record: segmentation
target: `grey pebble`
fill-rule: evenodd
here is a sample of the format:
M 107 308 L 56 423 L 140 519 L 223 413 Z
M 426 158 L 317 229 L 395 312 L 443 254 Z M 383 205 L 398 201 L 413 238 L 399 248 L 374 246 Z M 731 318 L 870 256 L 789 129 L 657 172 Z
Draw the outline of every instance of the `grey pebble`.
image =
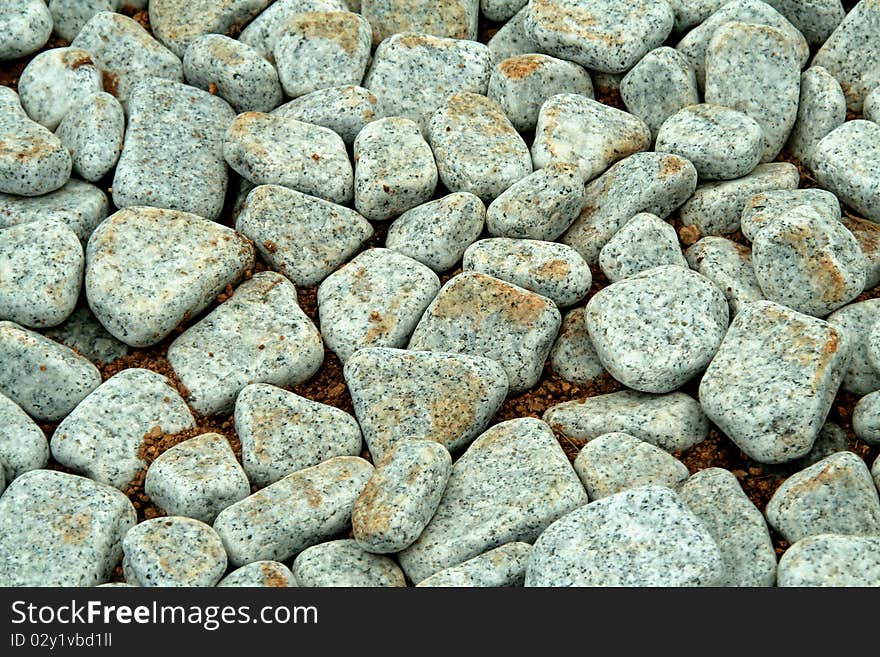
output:
M 272 0 L 225 0 L 221 2 L 177 0 L 149 0 L 149 18 L 152 32 L 164 45 L 178 56 L 183 57 L 187 46 L 200 36 L 207 33 L 225 33 L 235 26 L 245 25 L 271 4 Z
M 263 487 L 274 483 L 289 474 L 321 463 L 336 456 L 356 456 L 361 454 L 362 441 L 361 430 L 353 417 L 340 409 L 313 401 L 269 384 L 255 383 L 247 386 L 238 394 L 234 410 L 235 430 L 241 441 L 242 464 L 249 480 L 256 486 Z
M 352 145 L 356 137 L 367 124 L 382 117 L 382 111 L 377 97 L 370 91 L 361 86 L 344 86 L 321 89 L 292 100 L 274 110 L 273 114 L 279 115 L 331 129 L 339 135 L 348 146 Z
M 361 12 L 373 27 L 373 44 L 377 45 L 382 41 L 400 33 L 414 33 L 465 40 L 476 41 L 480 5 L 479 0 L 361 0 Z
M 859 245 L 863 255 L 866 269 L 865 290 L 870 290 L 880 283 L 880 240 L 878 234 L 880 230 L 880 225 L 873 222 L 850 215 L 844 215 L 841 220 L 845 227 L 852 233 Z
M 525 54 L 540 53 L 540 49 L 528 36 L 525 29 L 525 23 L 529 9 L 528 2 L 516 14 L 501 26 L 498 30 L 489 40 L 487 45 L 495 62 L 500 62 L 509 57 Z
M 107 197 L 101 189 L 84 181 L 72 178 L 57 190 L 44 195 L 32 197 L 10 195 L 0 193 L 0 227 L 4 228 L 39 220 L 56 219 L 68 225 L 78 236 L 82 242 L 86 242 L 94 229 L 107 215 L 109 206 Z
M 527 561 L 533 547 L 527 543 L 519 542 L 511 542 L 500 546 L 459 564 L 440 571 L 420 582 L 417 587 L 494 588 L 519 587 L 523 585 Z
M 874 367 L 869 354 L 869 337 L 880 316 L 880 299 L 869 299 L 864 301 L 848 304 L 826 317 L 828 322 L 837 326 L 849 334 L 848 341 L 850 345 L 847 368 L 841 386 L 846 390 L 858 395 L 865 395 L 876 390 L 880 390 L 880 373 Z
M 567 381 L 580 385 L 586 385 L 602 377 L 606 372 L 599 359 L 588 333 L 584 317 L 585 307 L 580 307 L 572 310 L 564 316 L 558 336 L 550 353 L 549 361 L 553 371 Z
M 821 428 L 812 448 L 805 456 L 795 462 L 800 468 L 805 468 L 818 462 L 835 453 L 848 450 L 848 439 L 845 431 L 838 425 L 832 422 L 826 422 Z
M 671 224 L 650 213 L 639 213 L 626 222 L 602 248 L 599 254 L 599 265 L 602 271 L 610 282 L 616 282 L 656 267 L 667 265 L 687 266 L 679 244 L 678 235 Z
M 237 569 L 224 577 L 216 586 L 221 587 L 245 587 L 252 588 L 257 587 L 264 588 L 296 587 L 297 583 L 290 569 L 280 562 L 264 560 L 252 562 Z
M 410 440 L 432 440 L 455 453 L 463 449 L 486 428 L 505 398 L 508 388 L 507 376 L 499 363 L 483 356 L 380 348 L 361 349 L 347 362 L 343 371 L 355 412 L 369 450 L 375 460 L 380 460 L 391 447 Z
M 28 55 L 38 50 L 44 46 L 50 37 L 53 26 L 52 16 L 44 0 L 21 0 L 3 7 L 3 13 L 0 17 L 0 61 L 14 59 Z
M 870 220 L 880 223 L 880 124 L 863 120 L 854 120 L 845 123 L 828 134 L 816 145 L 811 160 L 813 170 L 820 185 L 836 194 L 840 200 Z
M 243 29 L 238 40 L 254 49 L 263 57 L 272 62 L 274 57 L 274 50 L 278 40 L 285 32 L 290 21 L 298 14 L 306 12 L 319 12 L 344 11 L 348 9 L 345 0 L 278 0 L 273 2 Z
M 371 587 L 406 587 L 406 581 L 403 573 L 398 565 L 390 558 L 365 551 L 354 540 L 344 539 L 317 544 L 302 551 L 294 560 L 291 568 L 298 585 L 304 587 Z
M 833 130 L 843 124 L 846 118 L 846 100 L 839 83 L 827 70 L 820 66 L 812 66 L 802 73 L 801 77 L 798 113 L 787 143 L 787 147 L 791 154 L 803 163 L 810 164 L 814 149 L 821 139 Z
M 846 14 L 844 7 L 841 0 L 812 0 L 806 3 L 799 0 L 769 0 L 768 3 L 786 17 L 804 36 L 811 46 L 821 46 L 841 22 Z
M 56 135 L 70 153 L 74 172 L 90 182 L 98 182 L 115 167 L 123 149 L 125 125 L 125 114 L 120 104 L 113 95 L 103 92 L 92 95 L 70 109 L 56 130 Z
M 480 13 L 491 21 L 499 22 L 508 20 L 524 6 L 528 4 L 528 0 L 497 0 L 480 0 Z
M 94 586 L 108 581 L 122 554 L 122 538 L 136 522 L 136 512 L 128 498 L 119 491 L 82 477 L 49 470 L 35 470 L 24 474 L 11 483 L 0 499 L 0 586 Z
M 727 299 L 732 317 L 742 310 L 746 304 L 763 299 L 764 295 L 757 280 L 752 263 L 751 249 L 726 238 L 709 236 L 702 238 L 685 251 L 685 257 L 690 267 L 710 280 L 722 291 Z
M 854 409 L 852 418 L 853 426 L 853 430 L 856 436 L 871 445 L 880 444 L 880 391 L 872 391 L 860 399 L 857 403 Z
M 880 124 L 880 83 L 873 91 L 869 93 L 864 102 L 863 112 L 863 116 L 866 120 L 870 120 L 876 123 Z
M 101 11 L 116 12 L 125 5 L 133 7 L 138 3 L 127 0 L 49 0 L 47 4 L 52 15 L 53 31 L 63 39 L 69 42 L 73 40 L 90 18 Z
M 14 402 L 0 393 L 0 461 L 3 465 L 0 469 L 4 476 L 7 486 L 15 479 L 27 472 L 45 467 L 49 457 L 48 443 L 40 427 Z
M 65 322 L 44 332 L 46 336 L 69 347 L 96 364 L 108 364 L 128 354 L 129 347 L 112 336 L 95 317 L 86 302 L 77 307 Z
M 805 538 L 797 542 L 788 549 L 780 560 L 776 585 L 782 587 L 880 587 L 880 536 L 853 536 L 827 533 Z
M 842 330 L 822 320 L 799 313 L 771 301 L 755 301 L 745 306 L 735 318 L 700 384 L 700 402 L 705 413 L 736 445 L 752 458 L 762 463 L 781 463 L 801 457 L 809 452 L 830 408 L 845 371 L 848 348 Z
M 673 32 L 678 33 L 685 31 L 702 22 L 726 3 L 726 0 L 667 0 L 674 12 L 675 18 Z
M 743 209 L 740 219 L 740 229 L 745 237 L 753 241 L 761 228 L 773 222 L 798 206 L 805 205 L 810 206 L 816 211 L 830 219 L 841 220 L 841 212 L 839 200 L 830 192 L 816 188 L 808 189 L 780 189 L 756 193 L 748 199 Z

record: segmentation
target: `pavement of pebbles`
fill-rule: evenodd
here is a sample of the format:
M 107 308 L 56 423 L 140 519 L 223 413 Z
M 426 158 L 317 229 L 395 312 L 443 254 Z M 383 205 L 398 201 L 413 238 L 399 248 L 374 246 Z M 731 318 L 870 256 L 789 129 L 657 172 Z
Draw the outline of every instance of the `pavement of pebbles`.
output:
M 0 586 L 514 587 L 523 586 L 880 586 L 880 1 L 782 0 L 437 0 L 232 0 L 220 3 L 25 0 L 0 7 Z

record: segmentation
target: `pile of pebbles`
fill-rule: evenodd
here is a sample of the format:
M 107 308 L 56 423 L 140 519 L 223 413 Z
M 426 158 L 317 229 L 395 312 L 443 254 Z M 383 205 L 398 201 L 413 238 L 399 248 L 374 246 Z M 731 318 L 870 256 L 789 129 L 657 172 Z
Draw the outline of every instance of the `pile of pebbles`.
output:
M 0 93 L 0 586 L 88 585 L 177 586 L 880 586 L 880 298 L 880 1 L 692 0 L 235 0 L 207 4 L 170 0 L 23 0 L 0 7 L 0 58 L 24 65 L 15 85 Z M 679 457 L 712 434 L 784 481 L 763 509 L 754 505 L 734 472 L 716 467 L 691 472 Z M 497 418 L 502 403 L 539 386 L 548 364 L 558 376 L 582 388 L 612 377 L 620 391 L 554 404 L 540 417 Z M 339 360 L 354 414 L 295 393 L 331 358 Z M 169 368 L 101 367 L 160 344 Z M 851 430 L 826 421 L 840 391 L 857 399 Z M 138 477 L 159 515 L 138 513 L 127 492 Z M 144 453 L 148 438 L 188 435 L 157 455 Z M 202 429 L 205 418 L 225 418 L 237 438 Z M 300 303 L 316 287 L 317 321 Z M 560 444 L 579 446 L 573 463 Z

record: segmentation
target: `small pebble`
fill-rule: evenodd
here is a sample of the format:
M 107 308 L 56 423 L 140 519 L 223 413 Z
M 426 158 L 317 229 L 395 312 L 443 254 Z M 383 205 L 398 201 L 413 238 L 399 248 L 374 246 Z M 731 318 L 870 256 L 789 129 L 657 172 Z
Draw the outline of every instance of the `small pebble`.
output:
M 282 563 L 275 561 L 255 561 L 239 568 L 224 577 L 216 586 L 220 587 L 275 588 L 296 587 L 297 583 L 290 569 Z
M 4 6 L 3 14 L 0 18 L 0 61 L 14 59 L 28 55 L 42 48 L 47 42 L 51 34 L 53 27 L 52 15 L 43 0 L 19 0 Z
M 588 385 L 603 376 L 606 372 L 599 359 L 588 333 L 584 317 L 585 307 L 580 307 L 570 311 L 564 316 L 558 336 L 550 354 L 549 361 L 553 371 L 567 381 L 580 385 Z
M 406 583 L 404 575 L 399 566 L 390 558 L 365 551 L 352 539 L 331 541 L 312 546 L 304 550 L 294 560 L 291 568 L 295 579 L 300 587 L 332 587 L 336 588 L 349 587 L 405 587 Z
M 828 533 L 805 538 L 792 545 L 781 558 L 778 572 L 777 585 L 781 587 L 880 587 L 880 536 L 852 536 Z
M 373 44 L 377 45 L 382 41 L 401 33 L 413 33 L 464 40 L 476 41 L 477 35 L 479 11 L 479 3 L 473 0 L 361 0 L 361 12 L 370 23 L 373 29 Z
M 362 129 L 369 123 L 383 117 L 376 95 L 360 86 L 343 86 L 321 89 L 292 100 L 274 110 L 274 114 L 331 129 L 341 137 L 347 146 L 351 146 Z
M 270 4 L 273 0 L 225 0 L 221 2 L 190 2 L 186 0 L 149 0 L 149 20 L 152 32 L 161 42 L 178 56 L 183 57 L 188 45 L 200 36 L 207 33 L 226 33 L 235 27 L 247 24 Z
M 513 17 L 501 26 L 498 30 L 489 40 L 487 45 L 495 62 L 500 62 L 507 58 L 519 55 L 536 53 L 540 49 L 528 36 L 525 29 L 525 23 L 529 10 L 528 1 Z
M 40 220 L 55 219 L 64 223 L 74 231 L 83 243 L 87 241 L 92 232 L 107 216 L 109 203 L 105 193 L 95 186 L 77 179 L 70 179 L 60 188 L 45 195 L 33 197 L 9 195 L 0 193 L 0 227 L 4 228 Z
M 92 95 L 70 109 L 56 131 L 56 135 L 64 146 L 70 152 L 74 172 L 90 182 L 98 182 L 115 167 L 122 151 L 125 126 L 125 116 L 121 106 L 114 96 L 103 92 Z
M 852 419 L 854 432 L 857 437 L 871 445 L 875 445 L 880 444 L 880 391 L 873 391 L 861 398 L 857 403 L 854 409 Z
M 111 363 L 129 353 L 129 347 L 112 336 L 97 319 L 91 311 L 86 303 L 82 303 L 68 318 L 65 322 L 45 332 L 46 336 L 71 348 L 97 365 Z
M 793 156 L 803 163 L 810 163 L 816 145 L 830 132 L 844 123 L 846 116 L 846 99 L 838 81 L 826 70 L 820 66 L 813 66 L 802 73 L 797 117 L 788 140 L 787 148 Z
M 880 124 L 863 120 L 854 120 L 845 123 L 828 134 L 815 147 L 811 161 L 816 178 L 821 186 L 836 194 L 839 199 L 870 220 L 880 223 Z
M 533 546 L 522 542 L 510 542 L 488 551 L 478 556 L 440 571 L 416 585 L 420 587 L 489 588 L 521 587 L 524 581 L 526 565 Z
M 813 0 L 808 3 L 804 3 L 799 0 L 771 0 L 767 2 L 786 17 L 804 36 L 811 46 L 821 46 L 828 38 L 845 17 L 846 13 L 841 0 Z
M 53 31 L 64 40 L 70 42 L 76 37 L 84 25 L 96 14 L 103 11 L 110 12 L 116 12 L 125 5 L 133 7 L 138 2 L 131 2 L 127 0 L 49 0 L 47 4 L 51 13 L 53 22 Z M 146 4 L 144 1 L 139 4 Z
M 880 390 L 880 373 L 874 367 L 869 354 L 870 347 L 869 343 L 871 330 L 877 323 L 880 312 L 880 299 L 870 299 L 864 301 L 848 304 L 828 316 L 826 320 L 849 334 L 847 341 L 850 345 L 847 368 L 841 386 L 845 389 L 857 395 L 865 395 L 876 390 Z
M 863 115 L 866 120 L 870 120 L 876 123 L 880 124 L 880 84 L 873 91 L 869 93 L 864 102 Z
M 870 221 L 853 216 L 844 215 L 841 220 L 845 227 L 851 232 L 858 242 L 864 258 L 866 276 L 864 290 L 871 290 L 880 282 L 880 240 L 878 234 L 880 230 L 880 225 Z
M 0 393 L 0 461 L 4 465 L 0 468 L 8 485 L 15 479 L 27 472 L 45 467 L 49 457 L 48 443 L 40 427 L 14 402 L 4 395 Z
M 751 249 L 726 238 L 709 236 L 702 238 L 685 251 L 685 257 L 690 267 L 710 280 L 721 290 L 727 299 L 731 317 L 740 312 L 746 304 L 765 298 L 754 272 L 752 261 Z
M 818 462 L 835 453 L 848 450 L 848 439 L 845 431 L 838 425 L 832 422 L 826 422 L 820 430 L 811 450 L 803 457 L 794 462 L 799 468 L 805 468 Z
M 306 12 L 321 12 L 344 11 L 348 10 L 345 0 L 277 0 L 273 2 L 243 29 L 238 40 L 252 48 L 269 61 L 273 61 L 275 47 L 279 38 L 284 35 L 290 23 L 296 15 Z
M 671 224 L 650 213 L 639 213 L 623 225 L 602 248 L 599 254 L 599 265 L 609 282 L 616 282 L 656 267 L 667 265 L 688 266 L 679 245 L 677 232 Z
M 740 229 L 745 237 L 753 241 L 761 228 L 769 224 L 798 206 L 805 205 L 810 206 L 825 217 L 834 220 L 841 220 L 840 204 L 834 194 L 818 188 L 808 189 L 781 189 L 762 192 L 752 195 L 746 203 L 743 209 L 740 220 Z
M 527 2 L 523 3 L 523 0 L 480 0 L 480 13 L 491 21 L 499 22 L 506 21 L 519 11 Z

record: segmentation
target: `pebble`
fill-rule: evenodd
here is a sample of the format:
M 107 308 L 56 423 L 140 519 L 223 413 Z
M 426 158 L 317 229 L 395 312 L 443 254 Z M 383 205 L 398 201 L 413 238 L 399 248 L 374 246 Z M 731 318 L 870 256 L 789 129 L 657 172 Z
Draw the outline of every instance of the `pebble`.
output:
M 125 127 L 125 117 L 122 107 L 115 97 L 105 92 L 101 92 L 92 95 L 70 109 L 56 130 L 56 135 L 71 156 L 73 172 L 90 182 L 98 182 L 115 167 L 122 151 Z
M 808 454 L 794 462 L 800 468 L 805 468 L 816 463 L 821 460 L 834 453 L 848 450 L 848 439 L 845 431 L 838 425 L 832 422 L 826 422 L 821 428 L 812 448 Z
M 858 243 L 849 231 L 838 221 L 808 206 L 797 206 L 761 228 L 755 236 L 752 248 L 753 266 L 759 285 L 767 298 L 806 314 L 824 316 L 851 301 L 863 291 L 865 279 L 865 263 Z
M 616 162 L 636 152 L 648 150 L 651 142 L 651 132 L 647 125 L 638 117 L 577 94 L 559 94 L 551 97 L 541 106 L 531 152 L 535 167 L 542 168 L 554 162 L 561 162 L 577 166 L 583 179 L 588 181 L 596 177 Z
M 18 90 L 22 106 L 31 119 L 45 126 L 50 130 L 55 130 L 68 111 L 93 94 L 103 91 L 101 74 L 88 52 L 82 49 L 65 47 L 43 51 L 31 60 L 21 73 L 18 85 Z
M 489 98 L 497 102 L 518 131 L 523 132 L 534 130 L 537 123 L 540 108 L 544 101 L 554 95 L 564 93 L 579 94 L 593 99 L 593 86 L 588 72 L 582 67 L 572 62 L 541 54 L 532 53 L 510 57 L 496 64 L 490 77 L 487 94 Z
M 245 25 L 271 4 L 272 0 L 226 0 L 222 2 L 190 2 L 186 0 L 149 0 L 149 17 L 152 32 L 164 45 L 178 56 L 183 57 L 188 45 L 203 34 L 210 33 L 226 33 L 236 26 Z
M 145 520 L 128 531 L 123 539 L 122 546 L 124 552 L 123 569 L 126 581 L 130 584 L 146 587 L 214 587 L 220 580 L 227 569 L 227 557 L 219 537 L 209 525 L 191 518 L 172 516 Z
M 771 0 L 767 3 L 770 4 L 788 19 L 804 36 L 811 46 L 821 46 L 841 22 L 846 14 L 841 0 L 814 0 L 808 3 L 804 3 L 799 0 Z
M 696 25 L 701 23 L 720 7 L 727 3 L 725 0 L 667 0 L 674 12 L 675 18 L 673 32 L 679 33 L 687 30 Z
M 8 397 L 34 419 L 49 422 L 57 422 L 67 415 L 93 390 L 101 383 L 101 376 L 93 364 L 67 347 L 9 321 L 0 321 L 0 361 L 5 365 L 0 370 L 0 393 Z
M 455 463 L 441 502 L 431 521 L 416 542 L 398 555 L 401 566 L 415 585 L 436 573 L 511 541 L 532 542 L 553 521 L 587 502 L 587 495 L 549 427 L 536 418 L 520 418 L 498 424 L 481 435 Z
M 848 110 L 857 113 L 862 111 L 864 101 L 868 93 L 880 84 L 880 32 L 877 28 L 880 17 L 880 3 L 875 0 L 862 0 L 855 5 L 819 49 L 813 60 L 813 65 L 823 67 L 838 80 L 846 97 Z
M 213 220 L 219 217 L 227 187 L 228 173 L 223 157 L 223 140 L 226 129 L 234 117 L 234 112 L 222 99 L 185 84 L 154 78 L 138 82 L 131 90 L 127 108 L 129 119 L 123 149 L 117 165 L 112 187 L 113 201 L 117 207 L 150 206 L 192 213 Z
M 553 162 L 513 184 L 492 202 L 486 212 L 487 229 L 492 236 L 553 241 L 565 232 L 578 217 L 584 205 L 585 191 L 582 178 L 576 166 L 560 162 Z
M 296 285 L 307 287 L 316 285 L 352 257 L 373 233 L 373 228 L 365 218 L 354 210 L 278 185 L 259 185 L 248 194 L 235 224 L 236 230 L 252 240 L 261 257 L 274 269 L 280 272 Z
M 524 581 L 526 565 L 532 548 L 528 543 L 518 542 L 510 542 L 488 551 L 478 556 L 440 571 L 420 582 L 417 587 L 492 588 L 522 587 Z
M 503 24 L 489 40 L 487 45 L 495 62 L 500 62 L 507 58 L 519 55 L 539 52 L 539 47 L 530 38 L 526 32 L 525 23 L 529 9 L 527 2 L 512 18 Z
M 396 34 L 384 40 L 375 51 L 372 64 L 363 85 L 377 96 L 385 116 L 400 116 L 415 121 L 425 134 L 434 111 L 441 107 L 450 95 L 461 92 L 486 94 L 493 64 L 492 56 L 487 46 L 473 41 L 458 40 L 418 34 Z
M 354 410 L 373 460 L 380 460 L 390 448 L 409 440 L 430 440 L 439 443 L 450 452 L 459 452 L 474 440 L 487 426 L 505 399 L 508 388 L 507 375 L 499 363 L 481 355 L 472 355 L 379 348 L 366 348 L 358 351 L 346 364 L 343 372 L 351 396 Z
M 498 22 L 506 21 L 519 11 L 527 2 L 523 3 L 523 0 L 480 0 L 480 13 L 491 21 Z
M 875 445 L 880 444 L 880 391 L 874 391 L 867 394 L 858 401 L 854 409 L 852 418 L 853 426 L 853 430 L 856 436 L 870 445 Z
M 689 478 L 689 473 L 686 466 L 662 449 L 621 432 L 615 432 L 602 435 L 590 441 L 579 453 L 573 465 L 585 488 L 591 501 L 611 496 L 621 491 L 641 486 L 665 486 L 672 488 Z
M 40 427 L 14 402 L 0 393 L 0 464 L 0 471 L 4 476 L 7 485 L 20 476 L 27 472 L 45 467 L 49 457 L 48 443 Z
M 216 586 L 221 587 L 245 587 L 252 588 L 256 587 L 265 588 L 297 587 L 297 583 L 290 569 L 280 562 L 264 560 L 252 562 L 235 570 L 221 580 Z
M 755 194 L 780 189 L 796 190 L 799 180 L 798 168 L 788 162 L 775 162 L 759 165 L 749 174 L 741 178 L 725 181 L 709 182 L 701 184 L 681 208 L 679 214 L 683 226 L 696 226 L 702 236 L 732 234 L 740 229 L 740 218 L 745 205 Z
M 97 319 L 91 311 L 86 303 L 81 303 L 67 319 L 64 323 L 45 332 L 46 336 L 71 348 L 97 365 L 111 363 L 129 353 L 129 347 L 112 336 Z
M 551 299 L 559 307 L 572 305 L 585 298 L 590 289 L 592 278 L 589 266 L 572 247 L 552 242 L 525 239 L 491 238 L 477 241 L 467 248 L 463 256 L 462 271 L 476 271 L 513 284 Z
M 534 0 L 528 4 L 529 9 L 525 22 L 526 32 L 546 53 L 576 62 L 588 68 L 611 73 L 623 73 L 630 69 L 648 52 L 661 45 L 672 30 L 674 18 L 672 9 L 667 2 L 660 0 L 643 0 L 621 3 L 610 0 Z
M 811 161 L 816 178 L 821 186 L 836 194 L 840 200 L 871 221 L 880 222 L 880 125 L 871 121 L 856 120 L 845 123 L 828 134 L 816 145 Z
M 53 31 L 65 41 L 70 42 L 76 37 L 84 25 L 97 13 L 102 11 L 111 12 L 116 12 L 125 5 L 133 7 L 139 3 L 126 0 L 48 0 L 47 4 L 52 15 Z M 144 1 L 139 4 L 146 4 Z
M 830 219 L 837 220 L 841 219 L 840 203 L 832 193 L 818 188 L 808 189 L 782 189 L 763 192 L 752 195 L 746 203 L 740 218 L 740 229 L 745 237 L 753 241 L 761 228 L 773 222 L 798 206 L 805 205 L 810 206 L 816 211 Z
M 71 157 L 58 138 L 42 125 L 30 119 L 22 108 L 16 93 L 7 87 L 0 87 L 0 143 L 4 144 L 0 156 L 0 193 L 37 196 L 49 193 L 63 186 L 69 179 L 72 166 Z
M 172 434 L 195 427 L 195 422 L 184 400 L 162 375 L 146 369 L 129 368 L 111 377 L 81 402 L 56 428 L 50 442 L 53 457 L 59 463 L 100 483 L 125 490 L 147 463 L 140 450 L 147 436 L 159 437 L 163 434 Z
M 880 299 L 871 299 L 849 304 L 827 316 L 827 322 L 839 327 L 850 336 L 846 339 L 850 344 L 848 364 L 841 384 L 844 389 L 858 395 L 864 395 L 880 389 L 880 374 L 874 366 L 869 355 L 871 329 L 875 326 L 880 315 Z
M 476 41 L 479 15 L 479 2 L 472 0 L 361 0 L 361 13 L 370 23 L 372 27 L 374 45 L 378 45 L 382 41 L 401 33 L 414 33 L 465 40 Z
M 64 223 L 76 233 L 82 242 L 86 242 L 96 226 L 108 216 L 108 200 L 103 191 L 91 184 L 75 179 L 70 179 L 60 188 L 45 195 L 32 197 L 9 195 L 0 193 L 0 228 L 23 224 L 39 220 L 55 219 Z
M 306 548 L 331 538 L 350 529 L 351 508 L 372 474 L 373 466 L 359 457 L 343 456 L 329 459 L 318 465 L 293 473 L 223 510 L 214 522 L 214 528 L 222 539 L 232 566 L 241 566 L 253 561 L 268 559 L 286 561 Z
M 644 392 L 659 393 L 671 392 L 704 370 L 720 345 L 728 326 L 729 315 L 727 302 L 721 291 L 710 281 L 696 272 L 681 266 L 667 265 L 649 270 L 610 285 L 592 296 L 588 304 L 585 319 L 595 348 L 603 365 L 613 377 L 628 387 Z
M 778 572 L 777 585 L 781 587 L 880 587 L 880 536 L 852 536 L 828 533 L 805 538 L 792 545 L 781 558 Z
M 551 351 L 549 360 L 553 371 L 567 381 L 580 385 L 588 385 L 603 376 L 606 372 L 599 359 L 588 333 L 584 317 L 585 307 L 579 307 L 572 310 L 565 315 L 556 341 Z
M 697 173 L 692 164 L 683 158 L 669 154 L 647 152 L 632 155 L 611 167 L 607 172 L 586 186 L 583 208 L 579 216 L 559 241 L 575 248 L 590 265 L 597 265 L 601 249 L 626 222 L 640 212 L 649 212 L 663 219 L 669 215 L 692 195 L 697 184 Z
M 792 155 L 803 163 L 810 163 L 815 146 L 830 132 L 844 123 L 846 116 L 846 100 L 839 83 L 827 70 L 820 66 L 813 66 L 802 73 L 797 117 L 788 140 L 787 148 Z
M 873 91 L 869 93 L 864 102 L 863 111 L 863 115 L 866 120 L 870 120 L 876 123 L 880 124 L 880 84 Z
M 767 505 L 765 513 L 769 524 L 791 544 L 809 536 L 829 533 L 851 535 L 880 535 L 880 497 L 865 462 L 857 455 L 848 451 L 833 454 L 813 465 L 790 476 L 776 491 Z
M 14 59 L 25 56 L 37 51 L 47 43 L 53 28 L 52 16 L 43 0 L 20 0 L 12 4 L 5 6 L 3 13 L 0 17 L 0 61 Z
M 78 300 L 83 275 L 84 259 L 82 246 L 77 235 L 64 224 L 56 220 L 30 222 L 0 229 L 0 319 L 10 320 L 30 328 L 57 326 L 73 312 Z
M 609 282 L 616 282 L 656 267 L 667 265 L 688 266 L 682 253 L 675 228 L 669 223 L 650 213 L 639 213 L 623 225 L 602 248 L 599 254 L 599 265 Z
M 347 204 L 352 200 L 354 175 L 343 140 L 332 130 L 279 115 L 247 112 L 237 116 L 228 129 L 223 147 L 223 155 L 230 167 L 243 177 L 256 185 L 277 184 L 339 204 Z
M 306 587 L 406 587 L 406 581 L 403 573 L 396 563 L 388 557 L 370 553 L 361 548 L 354 540 L 344 539 L 317 544 L 302 551 L 294 560 L 292 566 L 293 575 L 299 586 Z
M 143 347 L 155 344 L 167 336 L 179 325 L 204 310 L 226 287 L 242 277 L 254 265 L 254 248 L 245 238 L 226 227 L 192 214 L 171 210 L 139 207 L 121 210 L 107 219 L 94 231 L 86 250 L 85 288 L 92 311 L 112 335 L 130 346 Z
M 268 112 L 280 105 L 283 99 L 283 93 L 277 70 L 257 52 L 242 42 L 220 34 L 205 34 L 192 40 L 183 55 L 183 69 L 186 80 L 189 84 L 207 91 L 213 91 L 222 98 L 238 113 L 249 111 Z
M 392 219 L 406 211 L 430 200 L 434 193 L 438 179 L 438 170 L 431 148 L 422 136 L 419 126 L 409 119 L 392 117 L 374 121 L 365 126 L 354 141 L 355 178 L 354 183 L 354 205 L 363 216 L 374 221 L 384 221 Z
M 107 90 L 125 105 L 132 88 L 138 81 L 150 78 L 159 78 L 181 82 L 184 78 L 182 62 L 177 55 L 151 36 L 139 23 L 121 14 L 110 12 L 98 12 L 84 25 L 70 46 L 89 52 L 101 71 Z
M 360 84 L 364 76 L 370 55 L 372 36 L 370 24 L 363 16 L 349 12 L 308 12 L 293 15 L 285 24 L 286 30 L 277 40 L 274 50 L 275 62 L 280 80 L 286 94 L 293 98 L 324 88 Z
M 486 208 L 478 197 L 467 192 L 456 192 L 413 208 L 405 212 L 390 225 L 385 242 L 386 247 L 418 261 L 439 273 L 453 268 L 461 259 L 465 251 L 482 233 L 486 215 Z
M 452 460 L 445 446 L 431 440 L 405 440 L 388 449 L 377 463 L 370 479 L 353 506 L 352 525 L 354 538 L 360 548 L 370 553 L 385 554 L 398 552 L 413 544 L 428 524 L 438 507 L 452 470 Z
M 706 528 L 720 549 L 725 576 L 720 585 L 731 587 L 772 587 L 775 582 L 777 564 L 776 555 L 766 522 L 762 514 L 744 493 L 736 477 L 728 470 L 714 467 L 698 471 L 678 488 L 678 493 L 685 504 Z
M 719 548 L 706 528 L 673 491 L 663 486 L 646 486 L 628 490 L 581 507 L 558 520 L 545 530 L 535 543 L 526 571 L 525 583 L 526 587 L 573 586 L 610 586 L 649 587 L 720 586 L 727 575 Z
M 331 129 L 339 135 L 347 146 L 351 146 L 362 129 L 369 123 L 382 117 L 382 112 L 377 97 L 370 91 L 361 86 L 344 86 L 321 89 L 292 100 L 274 110 L 274 114 Z
M 242 464 L 249 480 L 256 486 L 265 487 L 294 472 L 317 465 L 335 456 L 356 456 L 361 454 L 362 441 L 361 430 L 353 417 L 340 409 L 313 401 L 269 384 L 255 383 L 245 387 L 237 396 L 234 410 L 235 430 L 241 441 Z
M 771 301 L 756 301 L 745 306 L 735 318 L 701 382 L 699 394 L 703 412 L 748 456 L 762 463 L 781 463 L 801 457 L 809 452 L 831 406 L 845 371 L 848 347 L 846 337 L 840 329 L 822 320 L 799 313 Z
M 128 498 L 119 491 L 82 477 L 51 470 L 36 470 L 23 474 L 11 483 L 0 499 L 0 587 L 39 586 L 94 586 L 108 581 L 122 554 L 121 544 L 124 535 L 136 523 L 136 512 Z
M 713 282 L 724 294 L 728 301 L 731 318 L 740 312 L 748 303 L 765 298 L 757 280 L 752 263 L 751 249 L 726 238 L 709 236 L 701 239 L 685 251 L 685 257 L 690 267 Z
M 491 358 L 499 362 L 506 371 L 509 381 L 509 393 L 518 394 L 536 385 L 561 323 L 561 315 L 551 300 L 517 286 L 478 272 L 464 272 L 455 276 L 446 283 L 428 307 L 415 329 L 409 344 L 408 349 L 460 353 Z
M 853 234 L 860 246 L 864 259 L 866 275 L 865 290 L 873 289 L 880 281 L 880 238 L 879 234 L 880 226 L 873 222 L 853 216 L 844 215 L 841 221 L 848 230 Z
M 273 2 L 243 29 L 238 40 L 254 49 L 271 63 L 274 59 L 274 50 L 278 40 L 285 33 L 290 22 L 296 15 L 306 12 L 320 12 L 343 11 L 348 10 L 345 0 L 277 0 Z

